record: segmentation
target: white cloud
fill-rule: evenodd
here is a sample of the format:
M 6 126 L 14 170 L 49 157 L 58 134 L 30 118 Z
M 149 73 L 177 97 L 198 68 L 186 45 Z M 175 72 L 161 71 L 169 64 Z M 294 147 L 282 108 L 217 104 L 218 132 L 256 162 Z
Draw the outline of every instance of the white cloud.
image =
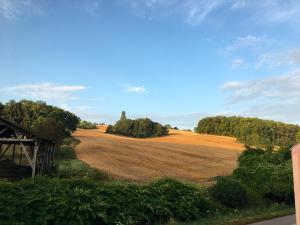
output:
M 245 10 L 250 11 L 249 19 L 255 22 L 260 24 L 269 23 L 288 23 L 293 26 L 298 26 L 300 21 L 299 15 L 300 11 L 300 4 L 299 0 L 233 0 L 232 9 L 235 10 Z
M 142 94 L 147 92 L 147 90 L 142 86 L 135 86 L 133 87 L 128 87 L 123 90 L 125 93 L 133 93 Z
M 223 5 L 224 4 L 224 0 L 216 0 L 204 1 L 206 0 L 196 1 L 190 0 L 189 2 L 188 0 L 184 6 L 185 10 L 186 8 L 185 22 L 192 25 L 198 25 L 202 23 L 208 16 L 211 13 L 219 7 Z
M 260 56 L 257 63 L 256 67 L 259 69 L 260 69 L 264 68 L 269 69 L 282 66 L 287 66 L 300 65 L 300 48 L 295 48 L 287 51 L 279 52 L 275 52 L 265 53 Z
M 246 7 L 247 5 L 247 0 L 238 0 L 234 1 L 231 7 L 233 9 L 241 9 Z
M 130 7 L 136 15 L 140 16 L 144 18 L 155 17 L 166 17 L 173 16 L 180 17 L 186 24 L 195 25 L 193 26 L 199 25 L 213 12 L 228 2 L 225 0 L 188 0 L 184 1 L 178 0 L 127 0 L 123 1 L 119 0 L 115 0 L 121 5 L 125 5 Z
M 84 0 L 84 8 L 90 15 L 94 16 L 98 14 L 102 7 L 102 2 L 103 4 L 102 0 Z
M 231 67 L 234 69 L 245 69 L 249 68 L 249 64 L 242 59 L 236 59 L 231 62 Z
M 287 74 L 254 80 L 226 82 L 222 87 L 222 90 L 230 94 L 227 99 L 227 103 L 232 106 L 237 104 L 242 105 L 246 105 L 246 109 L 242 113 L 245 115 L 263 117 L 273 119 L 278 119 L 289 122 L 300 121 L 299 104 L 300 106 L 300 69 Z
M 236 38 L 233 43 L 230 44 L 221 50 L 223 53 L 228 54 L 232 53 L 235 51 L 242 49 L 248 48 L 253 49 L 261 47 L 270 43 L 274 41 L 268 39 L 265 37 L 258 37 L 250 34 L 245 36 L 239 37 Z
M 39 2 L 36 0 L 0 0 L 0 19 L 1 17 L 5 19 L 12 20 L 18 19 L 19 16 L 24 15 L 39 15 L 43 14 L 42 10 L 41 10 Z
M 62 102 L 65 101 L 76 99 L 76 97 L 73 93 L 84 90 L 86 88 L 83 86 L 73 86 L 63 85 L 51 83 L 40 83 L 38 84 L 22 84 L 14 86 L 2 88 L 1 87 L 0 92 L 4 95 L 8 95 L 11 97 L 27 98 L 35 100 L 53 100 Z
M 186 23 L 192 25 L 199 25 L 217 11 L 219 15 L 225 14 L 228 15 L 238 13 L 245 11 L 248 15 L 241 19 L 241 20 L 257 24 L 274 23 L 288 23 L 294 27 L 298 25 L 300 21 L 299 15 L 300 13 L 300 4 L 299 0 L 223 0 L 187 0 L 183 1 L 177 0 L 114 0 L 120 5 L 128 7 L 137 15 L 145 18 L 173 16 L 179 17 Z M 227 19 L 223 16 L 217 16 L 215 17 L 224 20 Z

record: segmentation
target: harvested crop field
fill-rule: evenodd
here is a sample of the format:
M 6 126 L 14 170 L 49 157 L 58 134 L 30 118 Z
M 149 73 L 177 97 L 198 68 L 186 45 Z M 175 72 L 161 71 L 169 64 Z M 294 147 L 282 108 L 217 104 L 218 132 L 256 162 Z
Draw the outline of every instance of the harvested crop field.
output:
M 140 182 L 144 182 L 163 177 L 170 177 L 198 183 L 208 183 L 212 177 L 230 174 L 235 167 L 238 154 L 243 150 L 243 145 L 237 142 L 235 138 L 219 136 L 196 134 L 191 132 L 171 130 L 169 136 L 165 137 L 142 139 L 138 139 L 108 134 L 105 133 L 106 126 L 100 126 L 96 130 L 84 130 L 80 129 L 73 135 L 82 142 L 76 147 L 76 153 L 78 158 L 83 161 L 94 167 L 107 172 L 112 176 L 118 178 Z

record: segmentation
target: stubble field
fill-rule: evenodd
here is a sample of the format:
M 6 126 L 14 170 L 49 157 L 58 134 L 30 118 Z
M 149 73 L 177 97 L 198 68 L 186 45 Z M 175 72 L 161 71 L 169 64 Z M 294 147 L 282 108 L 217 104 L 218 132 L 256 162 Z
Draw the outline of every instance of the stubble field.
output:
M 243 145 L 237 142 L 235 138 L 219 136 L 196 134 L 191 132 L 170 130 L 170 135 L 165 137 L 142 139 L 138 139 L 107 134 L 105 132 L 107 126 L 100 126 L 96 130 L 84 130 L 80 129 L 73 135 L 82 142 L 76 147 L 76 154 L 79 159 L 87 163 L 91 166 L 106 172 L 111 176 L 117 178 L 139 182 L 145 182 L 164 177 L 170 177 L 182 180 L 205 184 L 210 182 L 212 177 L 226 175 L 230 174 L 235 167 L 238 155 L 243 149 Z

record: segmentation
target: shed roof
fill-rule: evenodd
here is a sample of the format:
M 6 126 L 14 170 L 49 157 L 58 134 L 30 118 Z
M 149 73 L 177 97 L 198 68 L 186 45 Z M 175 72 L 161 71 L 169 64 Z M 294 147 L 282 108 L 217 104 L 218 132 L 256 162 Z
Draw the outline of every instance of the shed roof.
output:
M 23 142 L 31 143 L 32 142 L 39 141 L 51 144 L 53 144 L 53 142 L 47 139 L 43 138 L 41 138 L 24 128 L 18 124 L 9 120 L 5 118 L 0 116 L 0 143 L 5 144 L 16 142 L 20 142 L 19 141 L 16 137 L 15 131 L 18 135 L 23 136 L 27 137 L 25 138 L 27 139 L 22 139 Z

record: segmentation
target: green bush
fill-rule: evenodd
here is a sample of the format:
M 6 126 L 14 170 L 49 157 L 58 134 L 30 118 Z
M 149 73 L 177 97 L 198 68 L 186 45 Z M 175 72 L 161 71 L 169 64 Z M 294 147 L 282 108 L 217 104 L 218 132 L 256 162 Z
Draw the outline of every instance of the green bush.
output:
M 220 177 L 222 178 L 218 178 L 217 183 L 213 186 L 210 188 L 210 192 L 211 196 L 225 206 L 232 208 L 238 208 L 243 207 L 248 205 L 249 201 L 249 196 L 246 187 L 240 182 L 239 181 L 229 177 Z
M 171 180 L 162 180 L 149 185 L 142 186 L 133 184 L 123 183 L 101 183 L 88 179 L 55 179 L 39 178 L 34 181 L 30 179 L 10 184 L 0 184 L 0 224 L 14 224 L 57 225 L 78 224 L 87 225 L 91 224 L 112 225 L 120 224 L 133 225 L 149 225 L 153 224 L 164 223 L 170 220 L 171 216 L 184 220 L 188 220 L 207 215 L 212 208 L 211 204 L 204 195 L 201 190 L 196 187 L 184 184 Z
M 211 202 L 204 196 L 204 191 L 195 186 L 187 184 L 184 184 L 178 181 L 171 179 L 164 179 L 150 185 L 149 188 L 151 191 L 159 191 L 166 199 L 169 204 L 169 206 L 174 218 L 181 221 L 185 221 L 194 220 L 202 216 L 205 216 L 213 211 L 213 206 Z
M 100 198 L 102 197 L 95 194 L 94 188 L 86 188 L 84 180 L 80 180 L 80 185 L 72 185 L 72 182 L 64 182 L 56 180 L 41 179 L 37 181 L 27 180 L 20 183 L 0 186 L 0 224 L 34 224 L 38 225 L 55 224 L 65 225 L 76 224 L 84 225 L 101 224 L 105 224 L 106 218 L 106 203 Z
M 143 119 L 141 119 L 131 120 L 126 118 L 126 113 L 122 111 L 122 115 L 120 120 L 116 122 L 117 123 L 113 126 L 109 125 L 105 133 L 118 134 L 133 137 L 139 138 L 156 137 L 164 136 L 168 135 L 168 128 L 158 123 L 156 123 L 147 118 Z
M 134 184 L 122 183 L 101 183 L 88 179 L 59 179 L 39 178 L 34 181 L 30 179 L 10 184 L 0 184 L 0 224 L 25 224 L 48 225 L 80 224 L 84 225 L 89 224 L 114 225 L 118 224 L 135 225 L 149 225 L 168 222 L 172 216 L 181 220 L 189 220 L 208 215 L 210 209 L 212 209 L 212 205 L 199 188 L 172 180 L 167 179 L 143 186 Z
M 107 209 L 107 223 L 112 225 L 117 224 L 124 224 L 129 225 L 138 224 L 142 225 L 147 224 L 154 224 L 159 223 L 166 222 L 170 219 L 171 215 L 168 202 L 165 199 L 163 195 L 161 195 L 159 191 L 149 191 L 148 189 L 141 186 L 130 184 L 107 184 L 109 185 L 102 186 L 97 189 L 97 194 L 103 197 L 108 206 Z
M 262 197 L 267 200 L 282 203 L 293 203 L 293 181 L 292 168 L 290 147 L 286 146 L 281 148 L 274 152 L 270 151 L 266 151 L 259 149 L 253 149 L 249 148 L 243 152 L 240 156 L 238 160 L 239 164 L 237 169 L 233 172 L 233 176 L 240 181 L 256 192 Z

